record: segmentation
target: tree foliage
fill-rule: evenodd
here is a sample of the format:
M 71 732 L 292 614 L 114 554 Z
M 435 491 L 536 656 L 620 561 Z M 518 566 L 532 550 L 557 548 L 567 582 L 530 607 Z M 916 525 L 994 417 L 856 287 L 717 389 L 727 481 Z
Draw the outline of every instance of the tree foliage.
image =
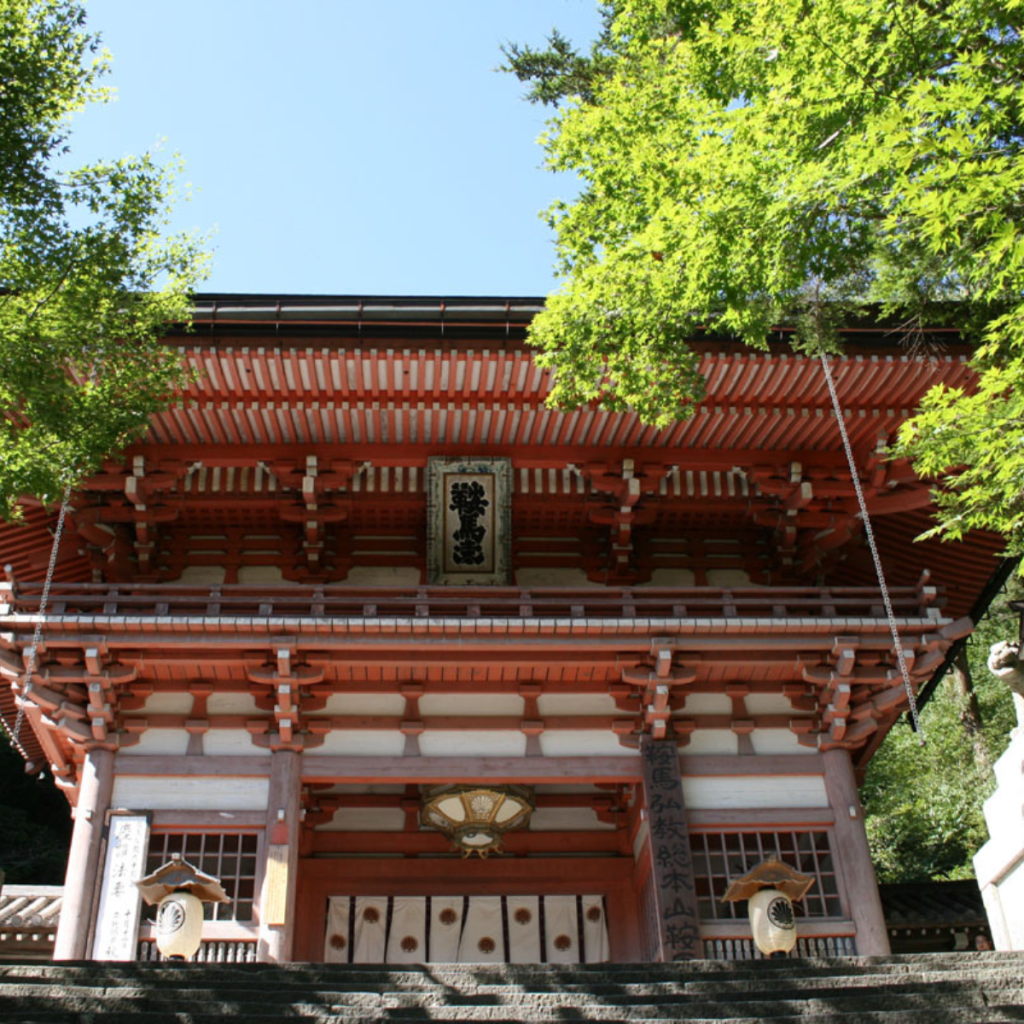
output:
M 188 320 L 188 293 L 204 273 L 202 241 L 194 235 L 161 236 L 176 195 L 177 164 L 160 165 L 152 154 L 101 162 L 67 171 L 69 122 L 75 112 L 110 95 L 100 84 L 110 62 L 96 35 L 86 30 L 84 8 L 73 0 L 0 0 L 0 487 L 0 516 L 12 517 L 20 494 L 50 501 L 136 435 L 182 381 L 180 360 L 158 340 L 167 322 Z
M 689 414 L 705 392 L 697 355 L 686 342 L 703 328 L 727 333 L 762 348 L 774 324 L 796 322 L 803 351 L 835 350 L 838 322 L 867 308 L 902 325 L 907 336 L 951 317 L 977 345 L 978 394 L 935 389 L 899 437 L 899 453 L 913 458 L 922 475 L 953 476 L 941 494 L 942 531 L 956 538 L 973 526 L 1001 530 L 1015 552 L 1024 550 L 1024 447 L 1020 443 L 1024 396 L 1024 164 L 1021 160 L 1024 53 L 1019 30 L 1022 0 L 628 0 L 606 6 L 606 30 L 588 54 L 581 55 L 555 34 L 546 49 L 506 48 L 507 68 L 532 85 L 530 99 L 560 104 L 543 141 L 551 169 L 575 172 L 584 182 L 579 199 L 550 208 L 563 282 L 531 327 L 543 363 L 557 371 L 552 402 L 569 407 L 596 400 L 613 409 L 634 408 L 644 421 L 661 425 Z
M 986 661 L 991 644 L 1017 636 L 1018 619 L 1000 598 L 971 639 L 967 654 L 983 728 L 978 751 L 964 727 L 964 697 L 949 673 L 921 715 L 927 742 L 923 748 L 905 721 L 898 722 L 871 761 L 861 794 L 866 806 L 866 825 L 874 863 L 880 882 L 909 882 L 974 877 L 972 857 L 988 839 L 982 806 L 995 788 L 993 765 L 1006 746 L 1016 718 L 1010 690 L 987 671 Z M 1012 596 L 1021 597 L 1020 585 L 1014 586 Z

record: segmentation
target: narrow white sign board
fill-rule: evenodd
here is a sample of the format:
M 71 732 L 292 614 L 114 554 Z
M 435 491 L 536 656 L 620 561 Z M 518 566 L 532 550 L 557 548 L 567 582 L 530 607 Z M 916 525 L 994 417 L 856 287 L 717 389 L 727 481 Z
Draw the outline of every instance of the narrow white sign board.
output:
M 131 961 L 135 959 L 142 896 L 134 882 L 144 877 L 149 833 L 149 821 L 146 815 L 117 814 L 111 817 L 104 873 L 94 942 L 93 959 L 103 961 Z

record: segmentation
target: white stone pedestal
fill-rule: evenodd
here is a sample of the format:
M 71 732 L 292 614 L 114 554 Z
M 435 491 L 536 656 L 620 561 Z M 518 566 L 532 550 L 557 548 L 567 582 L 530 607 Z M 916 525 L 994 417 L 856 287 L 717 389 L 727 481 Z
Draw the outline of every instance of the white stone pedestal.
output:
M 1024 950 L 1024 724 L 1019 724 L 1012 734 L 1010 746 L 996 763 L 997 790 L 984 804 L 984 813 L 991 838 L 973 859 L 978 882 L 984 901 L 995 948 L 999 950 Z M 1019 723 L 1024 723 L 1024 701 L 1015 694 Z

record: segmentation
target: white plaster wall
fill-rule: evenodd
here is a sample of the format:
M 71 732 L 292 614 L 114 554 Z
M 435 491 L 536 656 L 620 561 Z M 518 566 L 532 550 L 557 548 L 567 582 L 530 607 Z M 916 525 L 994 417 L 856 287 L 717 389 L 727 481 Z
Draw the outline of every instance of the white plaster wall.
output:
M 390 832 L 399 832 L 404 830 L 406 818 L 405 812 L 400 808 L 368 808 L 342 807 L 337 810 L 331 822 L 317 828 L 317 831 L 334 832 L 338 831 L 357 832 L 375 831 Z
M 379 756 L 402 757 L 405 746 L 405 736 L 401 732 L 380 730 L 332 730 L 325 737 L 322 745 L 305 751 L 303 757 L 311 757 L 331 755 L 344 756 Z
M 714 587 L 738 587 L 751 585 L 749 574 L 745 571 L 740 569 L 709 569 L 706 574 L 708 585 Z
M 188 566 L 183 571 L 177 582 L 188 585 L 209 585 L 223 583 L 226 575 L 226 569 L 222 566 Z
M 267 754 L 267 749 L 259 747 L 253 742 L 253 736 L 245 729 L 213 729 L 205 733 L 203 737 L 203 751 L 205 755 L 232 756 Z
M 797 736 L 787 729 L 756 729 L 751 735 L 752 744 L 756 754 L 814 755 L 818 753 L 817 748 L 800 744 Z
M 148 729 L 141 735 L 139 743 L 119 749 L 119 754 L 130 755 L 185 755 L 191 735 L 182 729 Z
M 405 698 L 396 693 L 368 694 L 358 694 L 336 693 L 328 697 L 324 710 L 316 714 L 321 715 L 338 715 L 400 716 L 404 714 L 405 706 Z
M 653 570 L 650 581 L 637 585 L 641 587 L 691 587 L 695 585 L 695 576 L 692 570 L 677 568 L 660 568 Z
M 524 712 L 524 699 L 516 694 L 467 694 L 449 693 L 447 694 L 427 694 L 420 698 L 419 705 L 421 717 L 435 716 L 455 716 L 464 715 L 497 716 L 507 715 L 521 717 Z
M 683 777 L 683 788 L 686 807 L 694 809 L 815 808 L 829 807 L 823 776 L 766 775 L 762 776 L 747 776 Z
M 431 729 L 418 736 L 421 756 L 454 757 L 487 756 L 504 757 L 525 757 L 527 738 L 523 733 L 501 730 L 473 732 L 458 730 L 435 730 Z
M 803 713 L 794 710 L 786 697 L 781 694 L 750 694 L 745 697 L 745 706 L 747 710 L 747 714 L 751 716 L 784 714 L 790 717 L 796 717 Z
M 239 715 L 256 716 L 264 714 L 256 706 L 254 695 L 247 693 L 215 693 L 209 696 L 207 703 L 207 715 Z
M 269 778 L 223 776 L 134 776 L 121 774 L 115 778 L 111 806 L 116 809 L 142 810 L 266 810 L 269 791 Z
M 591 588 L 599 587 L 602 585 L 589 580 L 584 570 L 578 568 L 564 567 L 531 567 L 517 570 L 515 574 L 516 585 L 527 588 L 552 586 L 553 587 Z
M 731 730 L 698 728 L 691 734 L 689 743 L 679 748 L 681 753 L 688 755 L 733 755 L 738 753 L 738 737 Z
M 421 571 L 415 566 L 354 566 L 340 585 L 399 587 L 418 586 L 421 578 Z
M 248 585 L 283 585 L 291 582 L 284 579 L 281 568 L 277 566 L 267 565 L 240 566 L 237 573 L 238 583 Z
M 542 695 L 537 699 L 540 716 L 560 716 L 615 715 L 619 713 L 614 700 L 610 695 L 585 693 L 581 694 L 564 693 Z
M 606 730 L 579 730 L 554 731 L 542 734 L 539 739 L 543 756 L 637 756 L 637 749 L 621 745 L 614 734 Z
M 193 702 L 192 695 L 185 693 L 153 693 L 148 696 L 140 712 L 131 712 L 141 716 L 162 714 L 187 715 L 191 710 Z
M 724 694 L 698 693 L 686 693 L 686 701 L 681 717 L 689 717 L 693 715 L 732 715 L 732 700 Z
M 534 831 L 610 831 L 615 829 L 614 824 L 602 822 L 598 819 L 596 812 L 590 808 L 570 808 L 539 808 L 535 810 L 530 820 L 529 830 Z

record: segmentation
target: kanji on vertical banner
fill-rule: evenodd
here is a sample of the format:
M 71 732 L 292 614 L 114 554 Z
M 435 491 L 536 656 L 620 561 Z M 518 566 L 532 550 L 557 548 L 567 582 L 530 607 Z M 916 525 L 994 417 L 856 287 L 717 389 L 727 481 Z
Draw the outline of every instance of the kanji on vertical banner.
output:
M 652 878 L 658 923 L 662 961 L 673 961 L 699 958 L 702 954 L 699 926 L 699 913 L 684 802 L 678 752 L 675 742 L 670 740 L 654 740 L 649 736 L 643 736 L 641 746 L 642 771 L 650 834 L 649 847 L 652 860 Z

